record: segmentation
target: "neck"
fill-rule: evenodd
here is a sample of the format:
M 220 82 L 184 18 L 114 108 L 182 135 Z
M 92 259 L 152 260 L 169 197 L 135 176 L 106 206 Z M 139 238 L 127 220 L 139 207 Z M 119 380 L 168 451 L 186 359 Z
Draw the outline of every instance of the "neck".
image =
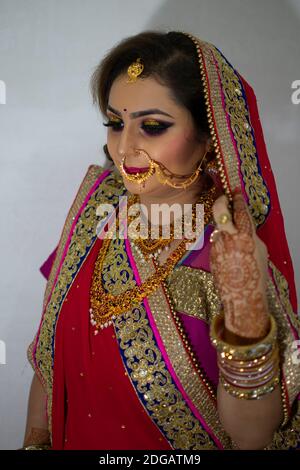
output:
M 174 215 L 176 219 L 184 213 L 184 204 L 195 204 L 199 199 L 203 185 L 197 180 L 190 188 L 185 189 L 173 189 L 167 192 L 163 195 L 147 194 L 142 194 L 139 196 L 142 207 L 142 215 L 151 223 L 156 225 L 163 223 L 160 217 L 160 214 L 170 214 L 170 223 L 174 222 Z M 155 210 L 154 204 L 159 205 L 166 205 L 159 211 Z M 171 212 L 167 209 L 174 204 L 178 206 Z M 153 207 L 153 211 L 151 211 L 151 207 Z

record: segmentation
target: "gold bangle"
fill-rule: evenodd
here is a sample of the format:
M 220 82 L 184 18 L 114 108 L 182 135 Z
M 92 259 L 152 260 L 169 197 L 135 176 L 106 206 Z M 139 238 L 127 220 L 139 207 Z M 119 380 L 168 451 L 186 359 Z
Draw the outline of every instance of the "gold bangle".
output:
M 259 387 L 263 385 L 268 381 L 269 382 L 275 375 L 278 375 L 279 369 L 279 358 L 276 358 L 274 362 L 270 366 L 266 371 L 262 371 L 254 376 L 250 376 L 246 373 L 237 375 L 226 369 L 218 362 L 220 372 L 225 380 L 230 384 L 236 387 L 247 388 Z
M 278 346 L 276 342 L 274 347 L 266 354 L 251 360 L 239 360 L 231 359 L 227 361 L 227 357 L 218 352 L 218 359 L 223 363 L 228 365 L 233 370 L 249 370 L 250 372 L 263 366 L 268 362 L 273 359 L 278 352 Z
M 260 387 L 252 389 L 243 389 L 242 391 L 240 387 L 235 387 L 231 384 L 227 383 L 223 376 L 220 373 L 220 380 L 226 392 L 227 392 L 235 398 L 251 400 L 256 399 L 260 399 L 261 397 L 274 391 L 274 390 L 280 381 L 279 374 L 275 377 L 271 379 L 268 383 Z
M 212 343 L 224 359 L 226 357 L 227 361 L 234 360 L 250 360 L 255 359 L 267 354 L 274 346 L 277 338 L 277 326 L 274 317 L 270 314 L 270 329 L 267 335 L 261 340 L 259 342 L 248 345 L 233 345 L 221 339 L 220 331 L 224 325 L 224 311 L 215 316 L 212 320 L 210 330 L 210 338 Z
M 248 363 L 252 365 L 254 361 L 243 362 L 238 368 L 232 361 L 225 358 L 222 358 L 220 353 L 217 353 L 217 359 L 218 365 L 220 369 L 224 369 L 225 375 L 228 374 L 243 378 L 243 377 L 247 377 L 250 379 L 254 378 L 261 374 L 266 373 L 271 369 L 275 367 L 275 364 L 279 364 L 279 351 L 278 346 L 276 343 L 269 356 L 262 356 L 265 360 L 265 362 L 260 362 L 251 367 L 248 367 Z M 237 363 L 240 364 L 241 361 Z

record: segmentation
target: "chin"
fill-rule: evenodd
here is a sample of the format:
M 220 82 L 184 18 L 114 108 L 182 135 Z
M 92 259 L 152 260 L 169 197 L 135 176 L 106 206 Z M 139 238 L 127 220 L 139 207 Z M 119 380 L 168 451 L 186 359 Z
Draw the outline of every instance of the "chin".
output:
M 153 190 L 153 185 L 148 179 L 145 183 L 145 187 L 143 187 L 143 183 L 139 184 L 137 182 L 133 182 L 126 180 L 127 179 L 123 177 L 123 181 L 124 185 L 128 191 L 129 191 L 133 194 L 139 194 L 137 195 L 144 194 L 154 191 Z

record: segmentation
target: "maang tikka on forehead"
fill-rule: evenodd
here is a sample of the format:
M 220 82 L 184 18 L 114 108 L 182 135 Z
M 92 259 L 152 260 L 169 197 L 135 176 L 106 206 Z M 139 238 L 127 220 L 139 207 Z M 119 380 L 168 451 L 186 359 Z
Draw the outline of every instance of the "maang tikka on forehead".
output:
M 142 62 L 141 63 L 141 58 L 137 58 L 137 60 L 130 65 L 127 70 L 127 73 L 130 79 L 126 80 L 126 83 L 131 83 L 136 82 L 138 76 L 141 75 L 142 71 L 144 70 L 144 66 Z

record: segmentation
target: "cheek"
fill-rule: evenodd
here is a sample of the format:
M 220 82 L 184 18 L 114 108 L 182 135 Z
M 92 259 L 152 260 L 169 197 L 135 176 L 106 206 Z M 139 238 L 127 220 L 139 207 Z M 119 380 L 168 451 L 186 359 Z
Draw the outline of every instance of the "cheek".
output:
M 193 151 L 193 147 L 192 143 L 187 140 L 186 138 L 181 136 L 182 137 L 175 138 L 168 142 L 165 146 L 165 150 L 162 150 L 159 154 L 159 161 L 167 165 L 171 164 L 173 168 L 180 167 L 187 164 L 187 160 L 191 155 Z

